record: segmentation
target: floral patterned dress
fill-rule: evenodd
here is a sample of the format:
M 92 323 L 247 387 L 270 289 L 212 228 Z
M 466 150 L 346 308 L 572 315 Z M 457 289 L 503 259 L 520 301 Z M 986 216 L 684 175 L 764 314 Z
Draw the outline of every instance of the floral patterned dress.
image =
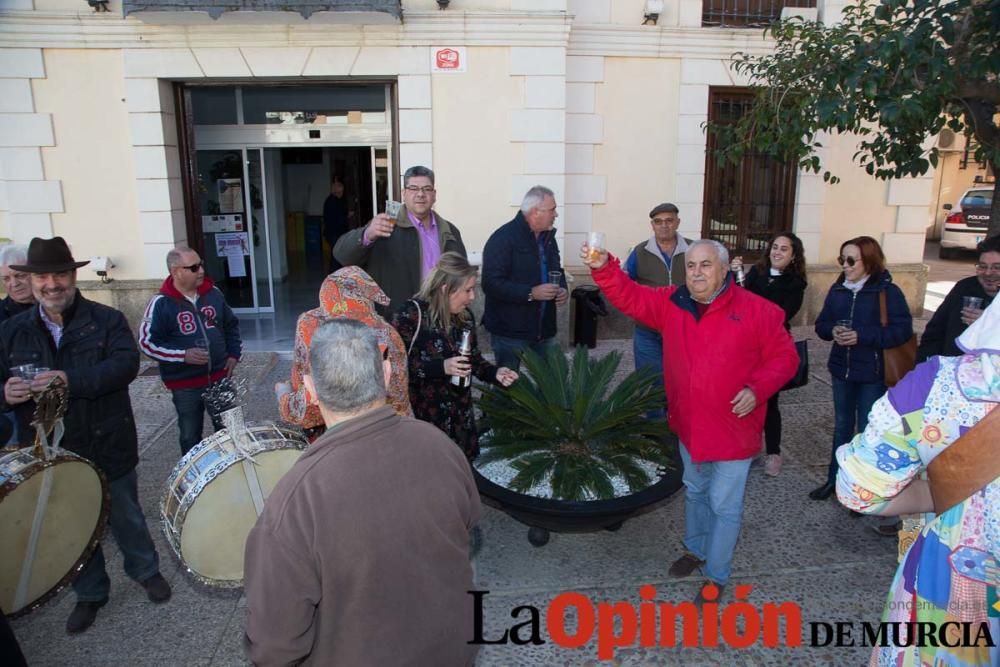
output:
M 295 338 L 290 383 L 292 391 L 279 399 L 279 414 L 283 420 L 308 429 L 323 428 L 323 421 L 316 403 L 306 390 L 301 378 L 308 371 L 308 352 L 312 337 L 320 325 L 335 319 L 351 319 L 364 323 L 373 329 L 379 344 L 385 348 L 392 368 L 392 373 L 387 389 L 388 401 L 399 415 L 407 416 L 412 415 L 407 390 L 406 348 L 395 329 L 375 311 L 374 304 L 388 305 L 388 298 L 369 275 L 358 267 L 353 266 L 340 269 L 325 279 L 319 293 L 320 307 L 304 312 L 298 319 Z
M 920 474 L 934 458 L 997 406 L 1000 401 L 1000 353 L 986 351 L 957 357 L 934 357 L 916 368 L 874 404 L 866 430 L 836 452 L 841 467 L 837 483 L 838 497 L 847 508 L 865 512 L 876 511 Z M 902 559 L 891 587 L 882 621 L 891 622 L 930 622 L 941 628 L 944 623 L 965 622 L 973 625 L 972 638 L 985 623 L 994 642 L 1000 641 L 1000 619 L 989 613 L 990 592 L 1000 587 L 1000 477 L 941 515 L 927 515 L 927 522 Z M 973 646 L 876 647 L 870 663 L 873 667 L 894 667 L 1000 665 L 1000 648 L 981 645 Z
M 444 361 L 459 354 L 458 350 L 462 329 L 455 324 L 447 329 L 431 327 L 427 302 L 411 298 L 394 315 L 392 323 L 402 338 L 407 350 L 413 347 L 408 356 L 409 395 L 415 417 L 433 424 L 442 430 L 463 450 L 470 461 L 479 454 L 478 435 L 474 417 L 471 387 L 458 387 L 450 383 L 451 377 L 444 373 Z M 470 356 L 473 375 L 482 381 L 496 384 L 497 367 L 483 358 L 478 347 L 474 318 L 466 311 L 472 332 L 472 352 Z

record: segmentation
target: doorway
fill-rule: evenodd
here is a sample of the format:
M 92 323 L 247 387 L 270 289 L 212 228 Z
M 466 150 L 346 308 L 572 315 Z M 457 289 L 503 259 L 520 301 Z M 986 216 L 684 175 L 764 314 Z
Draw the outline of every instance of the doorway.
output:
M 275 313 L 285 324 L 316 305 L 319 287 L 331 268 L 332 247 L 324 230 L 324 208 L 334 180 L 342 185 L 341 205 L 349 230 L 365 224 L 383 207 L 389 188 L 387 148 L 381 147 L 273 147 L 251 146 L 238 149 L 205 149 L 196 151 L 198 205 L 201 225 L 200 238 L 206 269 L 235 312 L 246 315 Z
M 318 289 L 332 267 L 332 245 L 324 231 L 324 207 L 334 180 L 338 181 L 338 210 L 350 229 L 366 224 L 393 194 L 393 160 L 392 118 L 394 82 L 305 83 L 245 85 L 222 82 L 203 84 L 178 84 L 189 244 L 203 255 L 208 273 L 239 317 L 248 349 L 291 350 L 297 316 L 318 305 Z

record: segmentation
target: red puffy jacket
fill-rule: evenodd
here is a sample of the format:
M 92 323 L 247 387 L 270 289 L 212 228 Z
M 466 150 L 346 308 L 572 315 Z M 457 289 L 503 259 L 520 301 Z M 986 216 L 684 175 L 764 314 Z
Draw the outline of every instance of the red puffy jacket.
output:
M 769 398 L 788 382 L 796 372 L 799 359 L 791 337 L 784 327 L 784 313 L 778 306 L 730 283 L 699 319 L 697 307 L 685 286 L 654 288 L 635 284 L 621 269 L 619 260 L 611 256 L 606 266 L 592 272 L 594 280 L 614 306 L 636 321 L 661 333 L 663 340 L 663 359 L 665 392 L 669 403 L 669 423 L 696 463 L 750 458 L 761 450 L 761 436 Z M 755 393 L 757 407 L 742 419 L 733 414 L 731 401 L 746 386 Z

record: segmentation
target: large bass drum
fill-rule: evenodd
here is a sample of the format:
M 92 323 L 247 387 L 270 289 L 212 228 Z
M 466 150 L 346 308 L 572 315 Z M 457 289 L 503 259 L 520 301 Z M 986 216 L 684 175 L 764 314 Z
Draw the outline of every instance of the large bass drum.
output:
M 108 516 L 110 498 L 105 478 L 91 462 L 64 450 L 47 459 L 37 457 L 29 448 L 0 455 L 0 606 L 9 617 L 16 617 L 37 608 L 68 585 L 84 566 L 98 543 Z
M 166 493 L 161 504 L 161 512 L 167 540 L 182 563 L 200 581 L 211 586 L 237 587 L 242 585 L 246 539 L 263 508 L 263 503 L 279 480 L 296 462 L 307 444 L 301 433 L 271 424 L 247 425 L 239 443 L 234 442 L 228 429 L 220 430 L 191 449 L 179 462 L 168 479 Z

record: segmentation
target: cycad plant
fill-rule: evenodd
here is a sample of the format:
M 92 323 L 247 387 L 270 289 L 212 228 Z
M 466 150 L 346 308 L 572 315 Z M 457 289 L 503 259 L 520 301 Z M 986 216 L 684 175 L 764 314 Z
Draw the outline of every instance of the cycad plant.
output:
M 663 390 L 655 385 L 655 374 L 647 369 L 635 370 L 613 389 L 610 385 L 622 355 L 615 351 L 600 359 L 591 359 L 586 348 L 576 347 L 571 366 L 559 349 L 550 349 L 544 358 L 530 351 L 525 352 L 524 363 L 527 372 L 508 389 L 484 388 L 480 405 L 490 429 L 477 465 L 504 459 L 517 471 L 507 488 L 522 493 L 544 482 L 551 484 L 551 498 L 570 500 L 608 499 L 616 496 L 611 478 L 620 477 L 634 494 L 656 481 L 637 462 L 643 460 L 665 467 L 669 466 L 669 455 L 663 443 L 668 430 L 664 420 L 646 420 L 646 413 L 663 407 Z

